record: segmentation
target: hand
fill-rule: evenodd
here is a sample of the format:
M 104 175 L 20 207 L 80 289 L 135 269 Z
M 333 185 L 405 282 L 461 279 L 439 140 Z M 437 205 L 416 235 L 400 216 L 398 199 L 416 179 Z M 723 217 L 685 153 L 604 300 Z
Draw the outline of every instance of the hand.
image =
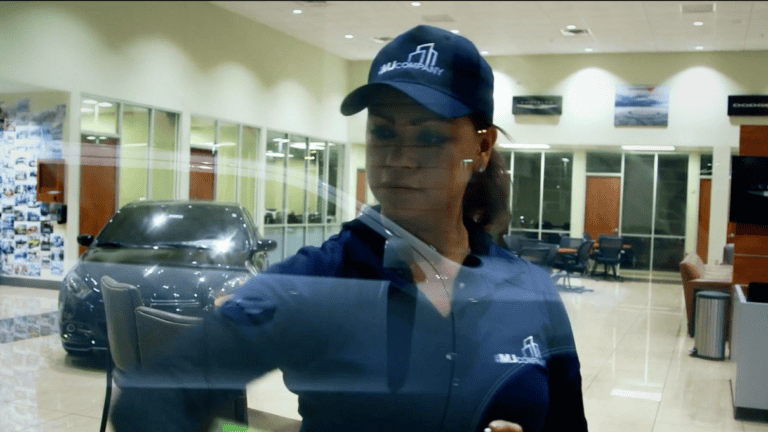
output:
M 523 432 L 522 427 L 518 424 L 503 420 L 495 420 L 489 423 L 489 427 L 485 429 L 485 432 Z

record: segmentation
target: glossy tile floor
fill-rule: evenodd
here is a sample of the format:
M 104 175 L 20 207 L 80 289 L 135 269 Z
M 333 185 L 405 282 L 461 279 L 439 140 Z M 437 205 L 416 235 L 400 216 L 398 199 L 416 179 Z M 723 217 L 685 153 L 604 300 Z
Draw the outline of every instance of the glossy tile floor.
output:
M 694 341 L 685 335 L 682 290 L 678 274 L 646 276 L 625 274 L 626 280 L 619 282 L 576 278 L 573 283 L 595 290 L 581 293 L 561 292 L 571 319 L 581 361 L 585 407 L 590 431 L 674 432 L 703 431 L 768 431 L 768 423 L 745 422 L 733 420 L 730 381 L 735 375 L 735 365 L 729 361 L 715 361 L 689 357 Z M 105 388 L 105 369 L 94 360 L 74 358 L 65 354 L 55 333 L 56 291 L 28 288 L 0 287 L 0 431 L 98 431 Z M 283 387 L 280 375 L 277 371 L 250 385 L 248 390 L 249 406 L 286 417 L 298 418 L 296 398 Z

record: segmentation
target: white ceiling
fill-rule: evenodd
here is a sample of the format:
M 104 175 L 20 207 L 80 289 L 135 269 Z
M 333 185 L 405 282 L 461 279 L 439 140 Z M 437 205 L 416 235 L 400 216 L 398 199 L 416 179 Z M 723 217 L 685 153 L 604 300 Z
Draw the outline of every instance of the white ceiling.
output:
M 450 30 L 458 30 L 490 55 L 565 54 L 585 53 L 585 48 L 592 48 L 594 53 L 649 52 L 678 52 L 695 51 L 698 45 L 706 51 L 768 50 L 768 1 L 421 1 L 421 6 L 413 7 L 410 1 L 214 1 L 213 3 L 350 60 L 372 59 L 381 47 L 373 38 L 384 36 L 393 37 L 418 24 L 430 24 Z M 701 13 L 681 12 L 682 5 L 704 7 L 714 4 L 714 11 Z M 569 25 L 590 31 L 587 35 L 565 36 L 560 32 Z M 703 26 L 693 26 L 694 21 L 701 21 Z M 294 9 L 302 10 L 302 14 L 293 14 Z M 451 20 L 434 23 L 434 19 Z M 344 37 L 349 34 L 353 35 L 352 40 Z

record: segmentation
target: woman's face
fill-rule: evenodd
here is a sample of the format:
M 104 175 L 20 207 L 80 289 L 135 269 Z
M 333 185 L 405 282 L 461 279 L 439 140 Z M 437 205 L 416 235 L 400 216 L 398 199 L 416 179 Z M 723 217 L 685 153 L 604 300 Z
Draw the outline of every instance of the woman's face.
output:
M 398 91 L 385 91 L 368 110 L 367 134 L 367 169 L 371 190 L 381 205 L 384 214 L 395 219 L 425 217 L 437 214 L 445 215 L 461 209 L 464 191 L 473 171 L 486 166 L 492 146 L 487 134 L 479 134 L 468 117 L 446 120 L 441 118 Z M 466 164 L 462 163 L 466 159 L 472 159 Z

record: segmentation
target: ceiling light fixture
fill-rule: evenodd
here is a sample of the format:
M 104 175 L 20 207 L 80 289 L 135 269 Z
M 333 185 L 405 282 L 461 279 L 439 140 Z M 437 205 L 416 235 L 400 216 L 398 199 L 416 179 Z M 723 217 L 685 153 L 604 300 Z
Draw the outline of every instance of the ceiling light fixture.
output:
M 344 38 L 350 39 L 354 38 L 354 36 L 350 34 L 348 34 L 344 36 L 346 37 Z
M 695 49 L 698 50 L 702 50 L 705 48 L 702 46 L 696 46 Z
M 94 140 L 97 138 L 94 136 L 87 136 L 87 139 L 90 140 Z
M 97 106 L 102 107 L 111 107 L 112 105 L 111 103 L 107 102 L 101 102 L 97 104 Z
M 85 99 L 85 100 L 81 101 L 86 104 L 92 104 L 94 105 L 98 103 L 96 100 L 89 99 Z
M 576 29 L 576 26 L 574 25 L 569 25 L 565 27 L 570 30 Z
M 704 24 L 704 23 L 700 21 L 697 21 L 692 24 L 695 26 L 703 26 Z
M 487 51 L 481 51 L 481 55 L 487 55 L 490 53 Z
M 551 145 L 543 144 L 535 144 L 513 143 L 502 143 L 498 145 L 503 148 L 518 149 L 549 149 Z
M 296 9 L 292 11 L 294 12 L 292 13 L 297 14 L 301 14 L 303 11 L 299 9 Z
M 450 31 L 455 34 L 459 34 L 460 32 L 461 31 L 455 29 Z
M 587 48 L 586 47 L 585 52 L 593 52 L 593 48 Z
M 674 151 L 676 147 L 672 146 L 663 146 L 665 145 L 657 146 L 633 145 L 623 145 L 622 148 L 623 150 L 632 151 Z
M 411 5 L 415 7 L 421 6 L 421 3 L 419 2 L 412 2 Z
M 82 107 L 80 111 L 83 113 L 93 112 L 94 110 L 91 108 Z

